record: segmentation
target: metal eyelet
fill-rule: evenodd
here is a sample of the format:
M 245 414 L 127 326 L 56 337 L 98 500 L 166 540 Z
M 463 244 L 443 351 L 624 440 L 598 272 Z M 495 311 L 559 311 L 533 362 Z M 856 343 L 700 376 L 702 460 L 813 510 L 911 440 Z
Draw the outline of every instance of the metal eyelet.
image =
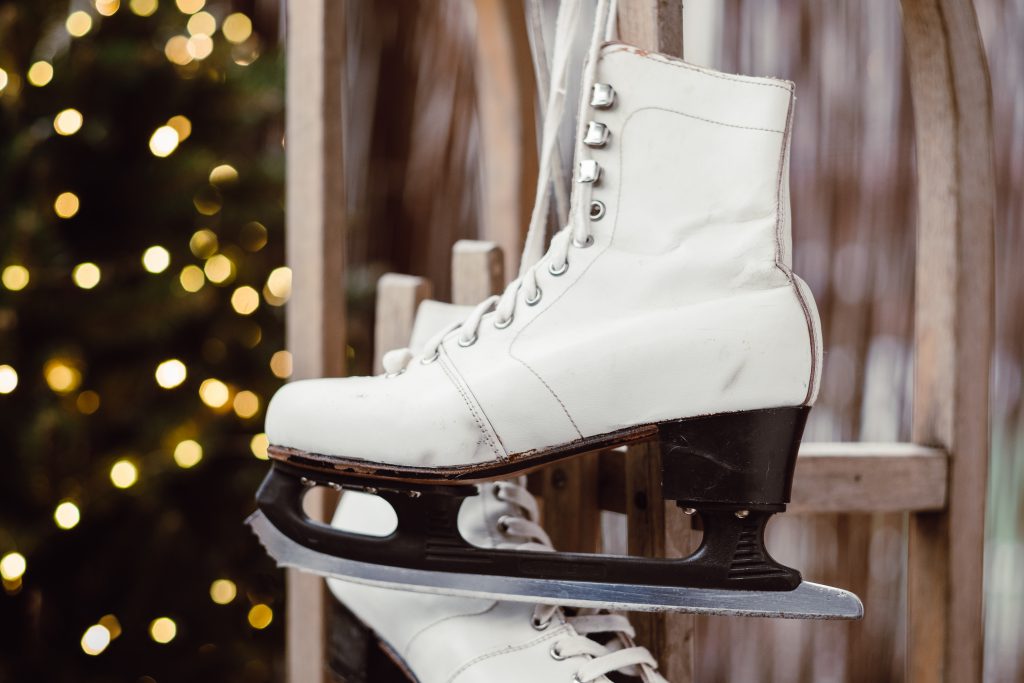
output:
M 478 339 L 478 335 L 474 334 L 472 338 L 465 340 L 460 336 L 458 339 L 459 346 L 464 348 L 471 346 L 476 343 Z
M 580 677 L 579 672 L 575 672 L 572 678 L 572 683 L 584 683 Z
M 610 132 L 607 126 L 598 122 L 590 121 L 583 139 L 583 143 L 589 147 L 594 148 L 603 148 L 607 143 L 610 136 Z
M 547 629 L 551 623 L 551 619 L 544 621 L 540 621 L 535 617 L 531 617 L 531 624 L 534 629 L 538 631 L 543 631 Z
M 589 247 L 594 244 L 594 238 L 592 235 L 588 235 L 586 241 L 582 243 L 579 242 L 574 238 L 572 242 L 573 246 L 580 249 L 584 249 Z
M 552 658 L 557 661 L 562 661 L 567 658 L 561 653 L 560 648 L 558 643 L 555 643 L 550 649 L 549 653 Z
M 549 265 L 548 270 L 550 274 L 557 277 L 563 275 L 568 269 L 569 265 L 567 259 L 561 267 L 556 269 L 553 263 Z
M 421 364 L 426 365 L 432 364 L 434 362 L 438 359 L 440 354 L 439 349 L 431 356 L 422 358 L 420 361 Z
M 502 485 L 499 483 L 495 483 L 492 488 L 492 493 L 496 498 L 500 499 L 503 491 Z
M 577 183 L 596 184 L 599 182 L 601 174 L 601 168 L 597 161 L 589 159 L 579 161 Z
M 615 91 L 611 85 L 602 83 L 595 83 L 592 88 L 590 106 L 597 109 L 608 109 L 613 106 L 615 99 Z
M 513 321 L 513 317 L 511 316 L 503 321 L 496 318 L 493 323 L 493 326 L 497 329 L 504 329 L 511 325 Z
M 604 216 L 606 212 L 606 208 L 603 202 L 596 200 L 592 200 L 589 209 L 589 216 L 590 220 L 595 221 L 601 220 Z
M 507 516 L 503 516 L 498 519 L 496 526 L 501 533 L 507 534 L 510 529 Z
M 541 301 L 542 295 L 542 290 L 538 287 L 536 291 L 536 294 L 534 298 L 526 297 L 524 300 L 527 305 L 531 306 L 535 305 Z

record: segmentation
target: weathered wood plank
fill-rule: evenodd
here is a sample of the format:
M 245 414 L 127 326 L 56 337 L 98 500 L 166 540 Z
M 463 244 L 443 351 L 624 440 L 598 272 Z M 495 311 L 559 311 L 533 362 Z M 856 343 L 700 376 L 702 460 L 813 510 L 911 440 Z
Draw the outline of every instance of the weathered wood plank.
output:
M 477 68 L 476 83 L 481 142 L 482 221 L 477 234 L 503 246 L 506 271 L 515 273 L 524 229 L 529 219 L 537 170 L 534 86 L 526 28 L 525 3 L 500 0 L 475 0 L 477 32 Z
M 404 347 L 409 343 L 418 306 L 423 300 L 431 297 L 432 289 L 430 281 L 422 277 L 390 273 L 385 273 L 378 281 L 375 315 L 374 344 L 374 368 L 376 373 L 383 372 L 382 359 L 384 354 L 393 349 Z
M 792 501 L 788 511 L 803 513 L 866 513 L 941 510 L 946 506 L 949 459 L 944 450 L 911 444 L 893 443 L 804 443 L 801 449 L 794 478 Z M 622 481 L 627 479 L 627 453 L 623 450 L 608 450 L 600 453 L 599 482 L 599 504 L 602 509 L 617 512 L 626 512 L 628 508 L 626 497 L 619 489 Z
M 473 240 L 458 240 L 453 247 L 452 260 L 452 303 L 460 305 L 475 305 L 493 294 L 499 293 L 505 286 L 503 249 L 493 242 Z
M 992 155 L 991 97 L 986 58 L 973 5 L 969 0 L 903 0 L 902 8 L 916 136 L 918 205 L 915 322 L 915 366 L 913 440 L 946 448 L 951 453 L 947 512 L 912 515 L 910 524 L 908 572 L 908 674 L 914 683 L 946 681 L 969 682 L 982 680 L 984 523 L 989 443 L 989 367 L 993 340 L 994 178 Z
M 683 56 L 683 3 L 679 0 L 618 0 L 618 28 L 620 39 L 624 42 L 646 49 L 679 57 Z
M 286 159 L 287 175 L 287 260 L 293 274 L 293 292 L 288 304 L 286 326 L 287 345 L 294 356 L 294 379 L 343 374 L 345 367 L 344 212 L 345 205 L 342 160 L 342 66 L 343 4 L 326 0 L 304 0 L 288 6 Z M 290 569 L 287 574 L 286 638 L 287 680 L 305 683 L 328 680 L 326 669 L 326 591 L 322 579 Z M 307 497 L 307 508 L 326 519 L 330 499 L 318 490 Z
M 660 496 L 661 488 L 660 455 L 656 443 L 629 447 L 626 468 L 626 501 L 630 554 L 649 554 L 656 557 L 663 557 L 689 544 L 689 521 L 674 509 L 667 515 Z M 619 0 L 617 16 L 618 33 L 622 41 L 644 49 L 679 57 L 683 56 L 683 3 L 669 0 Z M 675 683 L 690 683 L 695 679 L 694 652 L 695 618 L 691 615 L 665 613 L 634 616 L 641 642 L 650 648 L 660 664 L 662 674 Z

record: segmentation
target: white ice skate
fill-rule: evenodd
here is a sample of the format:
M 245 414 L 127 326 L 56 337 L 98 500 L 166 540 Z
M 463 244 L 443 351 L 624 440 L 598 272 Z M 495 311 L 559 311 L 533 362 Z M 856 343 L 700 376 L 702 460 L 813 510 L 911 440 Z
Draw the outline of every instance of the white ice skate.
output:
M 764 550 L 763 531 L 769 516 L 786 508 L 803 424 L 816 395 L 821 371 L 821 332 L 815 305 L 808 287 L 791 271 L 788 161 L 794 96 L 791 82 L 723 74 L 619 43 L 602 43 L 607 3 L 601 2 L 583 81 L 571 217 L 543 255 L 536 253 L 546 214 L 546 191 L 576 1 L 566 1 L 560 14 L 541 162 L 538 198 L 519 276 L 502 295 L 479 304 L 462 323 L 441 331 L 419 355 L 403 350 L 387 355 L 385 376 L 295 382 L 281 389 L 268 408 L 266 428 L 275 465 L 258 495 L 260 510 L 251 522 L 278 562 L 373 584 L 473 596 L 583 606 L 820 618 L 858 618 L 863 608 L 852 593 L 804 582 L 796 570 L 780 565 Z M 508 477 L 559 459 L 643 439 L 658 439 L 662 449 L 664 498 L 702 515 L 704 535 L 700 549 L 687 559 L 667 560 L 478 548 L 459 536 L 457 519 L 463 499 L 477 492 L 472 483 Z M 307 484 L 372 489 L 390 502 L 400 518 L 394 534 L 382 539 L 337 532 L 306 519 L 299 504 Z
M 346 680 L 388 683 L 407 681 L 418 683 L 492 683 L 551 682 L 611 683 L 605 675 L 614 672 L 635 683 L 666 683 L 649 651 L 633 642 L 633 630 L 626 616 L 592 612 L 567 616 L 561 609 L 521 603 L 414 593 L 372 587 L 339 580 L 328 581 L 331 590 L 344 606 L 335 627 L 342 638 L 332 665 Z M 530 548 L 535 551 L 551 551 L 549 538 L 536 523 L 537 504 L 519 480 L 480 485 L 479 494 L 467 500 L 458 515 L 461 535 L 480 547 Z M 331 525 L 346 532 L 382 536 L 395 527 L 395 514 L 381 498 L 352 491 L 345 493 Z

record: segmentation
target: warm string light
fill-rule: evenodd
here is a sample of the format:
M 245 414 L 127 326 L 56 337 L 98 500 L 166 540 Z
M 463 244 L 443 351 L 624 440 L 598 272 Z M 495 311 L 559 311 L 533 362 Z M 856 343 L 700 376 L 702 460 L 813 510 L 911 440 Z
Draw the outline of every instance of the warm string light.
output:
M 64 219 L 70 218 L 77 214 L 80 208 L 80 201 L 77 195 L 70 191 L 65 191 L 58 195 L 54 202 L 54 210 L 57 216 Z
M 51 390 L 62 395 L 70 393 L 77 389 L 81 381 L 81 372 L 74 364 L 67 360 L 54 358 L 47 361 L 43 369 L 44 378 Z
M 5 288 L 11 291 L 19 291 L 25 288 L 29 284 L 30 278 L 30 274 L 27 268 L 21 265 L 16 264 L 5 267 L 0 278 Z
M 258 309 L 259 303 L 259 293 L 253 288 L 249 286 L 243 286 L 238 288 L 232 293 L 231 302 L 232 306 L 237 313 L 241 315 L 250 315 Z
M 158 7 L 158 0 L 130 0 L 129 7 L 132 12 L 138 16 L 143 17 L 148 17 L 155 13 Z
M 54 75 L 54 71 L 52 66 L 49 62 L 43 61 L 37 61 L 31 65 L 27 73 L 27 79 L 29 83 L 35 87 L 43 87 L 50 83 Z
M 234 411 L 238 417 L 245 419 L 249 419 L 255 416 L 259 412 L 260 406 L 260 400 L 257 394 L 248 390 L 244 390 L 238 392 L 235 396 L 232 403 Z
M 223 254 L 215 254 L 208 259 L 204 266 L 205 277 L 215 284 L 220 285 L 226 284 L 233 280 L 235 275 L 235 265 L 232 260 Z
M 133 462 L 127 459 L 120 459 L 113 464 L 110 471 L 110 478 L 115 487 L 122 489 L 126 489 L 134 485 L 138 479 L 138 468 Z
M 282 379 L 287 379 L 292 375 L 293 369 L 293 361 L 292 354 L 286 350 L 281 350 L 274 353 L 271 358 L 269 365 L 271 370 L 275 377 Z
M 176 387 L 184 382 L 187 376 L 187 368 L 179 359 L 169 359 L 160 363 L 155 370 L 155 378 L 158 385 L 165 389 L 171 389 Z
M 249 17 L 241 13 L 233 13 L 226 17 L 222 25 L 222 32 L 225 38 L 230 42 L 234 44 L 239 44 L 245 42 L 252 34 L 252 23 Z
M 8 73 L 4 69 L 0 68 L 0 94 L 4 91 L 8 85 L 10 81 L 10 77 Z
M 149 632 L 152 640 L 160 644 L 166 644 L 172 641 L 176 637 L 177 629 L 176 623 L 170 617 L 160 617 L 153 620 L 150 624 Z
M 210 589 L 210 596 L 212 601 L 217 604 L 222 605 L 228 604 L 234 600 L 237 594 L 237 588 L 234 582 L 228 579 L 219 579 L 212 582 Z
M 0 366 L 0 394 L 8 394 L 14 391 L 18 384 L 18 374 L 12 366 L 4 364 Z
M 101 654 L 109 645 L 111 641 L 111 635 L 109 629 L 100 624 L 96 624 L 89 627 L 82 636 L 81 643 L 81 648 L 86 654 L 94 656 Z
M 223 382 L 215 378 L 208 378 L 202 382 L 199 388 L 199 396 L 203 403 L 212 408 L 217 409 L 225 406 L 231 398 L 231 393 L 229 387 Z
M 239 177 L 238 171 L 234 167 L 229 164 L 221 164 L 212 169 L 209 176 L 209 181 L 211 184 L 218 185 L 228 184 L 237 181 Z
M 120 6 L 120 0 L 95 0 L 95 6 L 98 13 L 103 16 L 111 16 L 119 10 Z
M 161 246 L 158 245 L 147 248 L 144 252 L 142 258 L 143 267 L 147 272 L 155 274 L 161 273 L 169 267 L 170 261 L 170 255 L 167 249 Z
M 260 630 L 264 629 L 269 626 L 273 618 L 273 613 L 271 608 L 265 604 L 260 603 L 253 605 L 248 614 L 248 619 L 250 626 L 255 629 Z
M 27 563 L 26 559 L 21 553 L 15 552 L 9 552 L 0 559 L 0 576 L 3 580 L 11 582 L 18 581 L 22 578 L 27 569 Z
M 292 272 L 290 268 L 286 267 L 277 267 L 268 276 L 263 292 L 264 297 L 268 304 L 275 306 L 281 306 L 285 304 L 290 296 L 292 284 Z
M 179 281 L 183 289 L 188 292 L 193 293 L 198 292 L 205 284 L 205 276 L 203 270 L 195 265 L 189 265 L 183 268 L 179 276 Z
M 200 35 L 211 36 L 215 33 L 217 26 L 217 22 L 214 16 L 208 12 L 204 11 L 200 11 L 190 17 L 186 26 L 188 33 L 192 36 Z
M 84 36 L 91 30 L 93 23 L 91 15 L 87 12 L 79 10 L 70 14 L 66 20 L 65 25 L 66 30 L 72 37 L 79 38 Z
M 203 458 L 203 450 L 201 445 L 193 439 L 187 439 L 178 443 L 175 447 L 173 455 L 176 464 L 180 467 L 186 469 L 191 468 L 198 464 Z
M 58 527 L 64 530 L 68 530 L 73 528 L 80 522 L 80 511 L 77 505 L 71 501 L 63 501 L 56 506 L 54 513 L 54 520 Z
M 180 137 L 176 129 L 168 125 L 163 125 L 156 129 L 149 140 L 149 147 L 152 154 L 160 158 L 164 158 L 168 156 L 176 150 L 180 141 Z
M 256 458 L 262 460 L 269 460 L 268 450 L 269 442 L 265 433 L 258 433 L 251 438 L 250 445 L 251 451 Z
M 95 263 L 85 262 L 75 266 L 72 272 L 72 278 L 75 284 L 79 287 L 86 290 L 91 289 L 97 286 L 101 279 L 101 269 Z
M 178 8 L 183 14 L 191 15 L 202 10 L 205 5 L 205 0 L 175 0 Z

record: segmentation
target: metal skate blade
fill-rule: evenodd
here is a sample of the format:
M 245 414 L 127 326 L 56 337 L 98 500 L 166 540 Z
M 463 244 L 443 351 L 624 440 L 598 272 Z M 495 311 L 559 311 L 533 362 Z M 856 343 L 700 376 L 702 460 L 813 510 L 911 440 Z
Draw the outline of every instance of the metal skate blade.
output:
M 278 566 L 294 568 L 324 576 L 371 586 L 427 593 L 519 602 L 551 604 L 572 607 L 588 607 L 627 611 L 669 611 L 720 615 L 820 619 L 860 619 L 863 615 L 863 607 L 856 595 L 845 590 L 804 581 L 793 591 L 751 591 L 616 584 L 437 572 L 365 563 L 337 557 L 313 550 L 294 542 L 278 530 L 261 512 L 256 511 L 247 521 Z

